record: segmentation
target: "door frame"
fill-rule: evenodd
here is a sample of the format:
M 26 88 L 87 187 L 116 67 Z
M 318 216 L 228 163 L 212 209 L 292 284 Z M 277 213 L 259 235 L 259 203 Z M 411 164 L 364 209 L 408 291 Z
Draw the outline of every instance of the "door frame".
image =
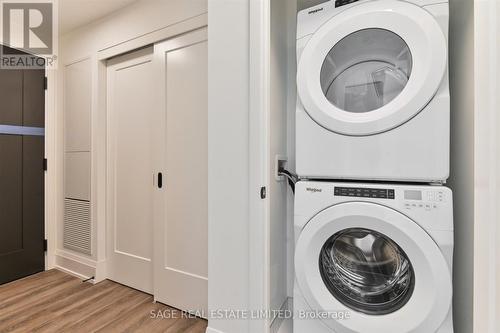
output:
M 271 82 L 270 73 L 271 63 L 270 54 L 271 32 L 271 0 L 250 0 L 249 7 L 249 98 L 249 206 L 249 223 L 248 227 L 249 237 L 249 251 L 250 255 L 248 260 L 249 282 L 248 288 L 249 302 L 249 310 L 270 310 L 270 205 L 270 201 L 266 194 L 262 195 L 262 188 L 266 192 L 270 185 L 269 172 L 268 172 L 270 149 L 270 92 Z M 270 332 L 271 318 L 262 318 L 249 321 L 249 332 Z
M 500 46 L 497 42 L 500 37 L 500 6 L 496 0 L 474 0 L 474 126 L 474 234 L 474 240 L 473 315 L 473 332 L 478 333 L 494 333 L 500 329 L 500 307 L 498 301 L 500 294 L 500 208 L 497 203 L 500 198 L 500 146 L 499 142 L 500 118 L 498 114 L 498 108 L 500 88 Z
M 47 169 L 45 173 L 45 238 L 47 241 L 47 247 L 45 255 L 45 270 L 52 269 L 55 265 L 56 234 L 57 218 L 56 214 L 58 205 L 57 195 L 58 181 L 57 173 L 59 172 L 57 165 L 57 129 L 56 120 L 57 116 L 55 111 L 56 107 L 56 99 L 57 73 L 55 69 L 46 70 L 45 73 L 47 80 L 47 85 L 45 93 L 45 157 L 47 160 Z

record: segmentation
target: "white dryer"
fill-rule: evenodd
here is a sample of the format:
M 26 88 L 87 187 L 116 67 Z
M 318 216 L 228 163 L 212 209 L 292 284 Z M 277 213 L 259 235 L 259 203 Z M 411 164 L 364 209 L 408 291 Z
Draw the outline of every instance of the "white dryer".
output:
M 389 180 L 444 183 L 449 174 L 450 106 L 447 53 L 448 27 L 448 2 L 444 0 L 334 0 L 302 11 L 298 15 L 297 38 L 297 61 L 296 162 L 296 173 L 305 178 Z
M 449 189 L 439 186 L 420 186 L 385 184 L 310 182 L 298 182 L 296 189 L 295 216 L 295 241 L 294 329 L 294 333 L 372 333 L 376 332 L 393 333 L 452 333 L 452 275 L 453 235 L 452 194 Z

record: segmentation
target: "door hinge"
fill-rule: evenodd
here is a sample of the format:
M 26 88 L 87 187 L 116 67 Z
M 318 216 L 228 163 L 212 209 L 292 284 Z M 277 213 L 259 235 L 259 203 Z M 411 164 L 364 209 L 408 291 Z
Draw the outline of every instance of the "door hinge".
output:
M 46 77 L 44 77 L 44 90 L 47 90 L 48 88 L 48 78 Z
M 46 158 L 44 158 L 43 161 L 43 171 L 47 171 L 48 169 L 48 162 Z
M 261 187 L 260 191 L 260 195 L 261 199 L 265 199 L 267 195 L 267 192 L 266 187 Z
M 47 252 L 48 247 L 48 243 L 47 239 L 44 239 L 43 246 L 44 252 Z

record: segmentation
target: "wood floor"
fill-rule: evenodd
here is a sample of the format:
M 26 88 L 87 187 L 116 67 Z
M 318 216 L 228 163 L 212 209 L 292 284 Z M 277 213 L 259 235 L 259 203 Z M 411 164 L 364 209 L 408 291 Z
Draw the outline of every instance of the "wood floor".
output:
M 49 333 L 70 332 L 80 332 L 84 333 L 97 332 L 139 332 L 200 333 L 205 332 L 207 321 L 197 318 L 189 318 L 179 311 L 159 303 L 153 303 L 152 296 L 108 280 L 96 284 L 84 283 L 77 278 L 56 270 L 51 270 L 0 286 L 0 332 L 45 332 Z

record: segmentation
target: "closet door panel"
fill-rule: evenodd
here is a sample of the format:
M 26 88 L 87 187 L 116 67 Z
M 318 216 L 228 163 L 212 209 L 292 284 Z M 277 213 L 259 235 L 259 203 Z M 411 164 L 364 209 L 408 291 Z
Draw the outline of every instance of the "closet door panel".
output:
M 151 133 L 154 126 L 153 120 L 155 80 L 152 65 L 152 49 L 148 48 L 130 53 L 111 60 L 108 64 L 108 150 L 108 182 L 107 186 L 108 200 L 108 275 L 110 279 L 149 293 L 153 292 L 153 270 L 152 266 L 153 246 L 153 169 L 152 162 L 153 148 L 151 140 Z
M 155 56 L 158 63 L 158 71 L 162 77 L 162 108 L 159 118 L 164 127 L 158 130 L 157 149 L 163 156 L 160 163 L 164 174 L 164 186 L 157 191 L 159 200 L 155 201 L 157 213 L 155 239 L 155 257 L 159 262 L 155 262 L 155 296 L 157 300 L 185 311 L 193 311 L 202 316 L 207 312 L 208 258 L 208 180 L 208 62 L 206 28 L 155 46 Z

